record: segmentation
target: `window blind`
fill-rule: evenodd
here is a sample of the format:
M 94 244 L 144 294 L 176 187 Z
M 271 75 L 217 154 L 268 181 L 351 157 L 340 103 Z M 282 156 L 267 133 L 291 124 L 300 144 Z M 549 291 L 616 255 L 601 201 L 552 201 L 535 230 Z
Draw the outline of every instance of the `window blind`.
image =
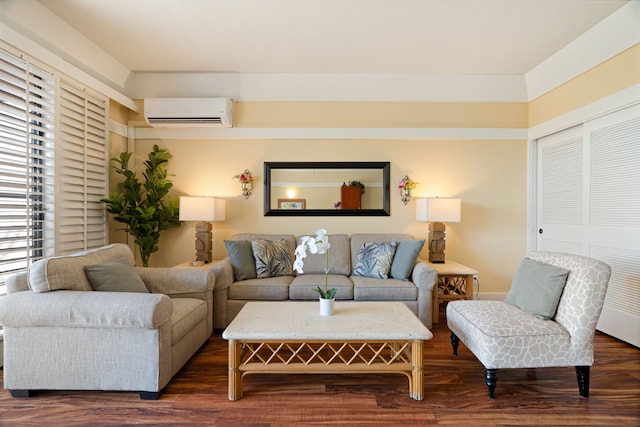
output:
M 106 196 L 107 192 L 108 179 L 106 139 L 107 101 L 76 88 L 63 80 L 60 86 L 60 141 L 58 153 L 60 191 L 57 197 L 58 207 L 58 224 L 57 253 L 66 254 L 100 246 L 106 244 L 107 232 L 107 225 L 104 206 L 100 199 Z
M 54 179 L 55 170 L 54 151 L 54 112 L 55 80 L 52 75 L 16 57 L 0 51 L 0 285 L 4 283 L 6 276 L 26 268 L 37 259 L 53 254 L 54 232 L 55 228 Z
M 108 99 L 86 88 L 81 88 L 65 76 L 57 76 L 36 67 L 27 61 L 0 50 L 0 295 L 6 278 L 14 273 L 25 269 L 37 259 L 54 255 L 63 255 L 107 244 L 107 226 L 105 209 L 100 199 L 108 193 L 108 169 L 107 129 Z

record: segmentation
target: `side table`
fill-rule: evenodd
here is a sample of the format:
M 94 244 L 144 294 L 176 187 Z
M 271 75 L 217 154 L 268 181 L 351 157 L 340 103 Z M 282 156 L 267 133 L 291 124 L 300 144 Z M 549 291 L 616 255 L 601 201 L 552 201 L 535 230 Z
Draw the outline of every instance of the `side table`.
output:
M 196 265 L 194 265 L 194 261 L 187 261 L 174 266 L 171 268 L 196 268 L 205 270 L 210 269 L 212 265 L 216 263 L 219 260 L 213 260 L 212 262 L 206 263 L 200 262 Z
M 439 307 L 441 302 L 462 299 L 473 300 L 473 277 L 479 273 L 474 269 L 453 261 L 447 260 L 443 263 L 427 263 L 438 273 L 437 284 L 437 289 L 433 290 L 432 323 L 439 323 Z

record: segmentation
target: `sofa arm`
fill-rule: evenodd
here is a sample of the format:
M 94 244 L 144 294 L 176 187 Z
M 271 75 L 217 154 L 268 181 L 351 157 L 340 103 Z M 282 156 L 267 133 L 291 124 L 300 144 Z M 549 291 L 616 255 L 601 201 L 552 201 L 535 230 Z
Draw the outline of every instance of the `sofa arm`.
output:
M 216 275 L 216 285 L 214 295 L 214 329 L 219 330 L 223 330 L 227 325 L 227 304 L 229 287 L 234 283 L 235 279 L 233 268 L 228 256 L 212 265 L 211 270 Z
M 216 278 L 216 292 L 220 290 L 229 288 L 235 280 L 233 268 L 229 256 L 212 264 L 211 271 L 215 274 Z
M 216 277 L 208 270 L 204 270 L 190 267 L 180 268 L 154 268 L 136 267 L 136 270 L 149 290 L 153 293 L 165 294 L 171 296 L 180 296 L 185 293 L 190 297 L 198 297 L 197 294 L 202 294 L 201 299 L 206 299 L 206 293 L 213 291 L 216 281 Z
M 127 328 L 156 329 L 165 322 L 170 322 L 173 309 L 172 303 L 166 295 L 158 294 L 111 292 L 71 291 L 62 290 L 40 293 L 34 293 L 30 291 L 22 291 L 9 294 L 0 299 L 0 324 L 9 327 L 71 327 L 94 328 Z
M 412 275 L 412 280 L 418 289 L 418 316 L 423 323 L 429 328 L 432 328 L 433 314 L 433 293 L 438 289 L 434 290 L 437 280 L 437 272 L 431 267 L 427 263 L 419 261 L 414 268 Z
M 435 285 L 437 281 L 437 273 L 435 269 L 434 269 L 425 262 L 419 261 L 415 266 L 412 273 L 412 280 L 417 287 L 422 291 L 428 292 L 432 292 Z

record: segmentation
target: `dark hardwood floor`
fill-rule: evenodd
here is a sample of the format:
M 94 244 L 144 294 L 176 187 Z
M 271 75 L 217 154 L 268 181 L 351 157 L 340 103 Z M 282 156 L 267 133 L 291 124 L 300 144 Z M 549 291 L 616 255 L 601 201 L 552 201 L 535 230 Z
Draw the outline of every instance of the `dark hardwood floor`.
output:
M 137 393 L 86 391 L 42 391 L 27 399 L 15 399 L 4 389 L 0 389 L 0 424 L 15 426 L 197 425 L 250 427 L 322 425 L 398 425 L 407 426 L 430 425 L 589 426 L 640 426 L 640 350 L 601 333 L 597 334 L 595 347 L 596 361 L 591 370 L 590 399 L 580 398 L 574 368 L 499 370 L 495 401 L 488 399 L 481 365 L 461 343 L 458 358 L 452 356 L 448 330 L 444 318 L 433 328 L 434 338 L 425 344 L 425 397 L 421 402 L 408 398 L 408 379 L 399 375 L 254 375 L 245 378 L 244 398 L 233 402 L 227 399 L 227 344 L 219 335 L 215 335 L 172 380 L 158 401 L 141 401 Z

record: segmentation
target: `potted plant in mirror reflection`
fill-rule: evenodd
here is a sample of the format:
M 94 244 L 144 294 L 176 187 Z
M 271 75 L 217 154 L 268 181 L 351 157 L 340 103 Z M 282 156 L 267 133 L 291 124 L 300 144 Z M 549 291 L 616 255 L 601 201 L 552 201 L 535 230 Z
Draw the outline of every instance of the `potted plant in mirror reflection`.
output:
M 299 274 L 303 274 L 303 268 L 304 260 L 307 256 L 307 249 L 312 254 L 325 254 L 324 284 L 324 289 L 319 286 L 315 289 L 318 292 L 320 300 L 320 315 L 327 316 L 333 314 L 336 288 L 328 289 L 328 280 L 329 266 L 328 264 L 330 244 L 325 229 L 317 229 L 315 237 L 309 236 L 302 236 L 300 243 L 296 248 L 295 253 L 296 258 L 293 267 Z
M 361 194 L 364 195 L 365 193 L 365 186 L 362 182 L 355 180 L 351 180 L 346 183 L 347 186 L 353 186 L 360 187 L 361 191 Z

